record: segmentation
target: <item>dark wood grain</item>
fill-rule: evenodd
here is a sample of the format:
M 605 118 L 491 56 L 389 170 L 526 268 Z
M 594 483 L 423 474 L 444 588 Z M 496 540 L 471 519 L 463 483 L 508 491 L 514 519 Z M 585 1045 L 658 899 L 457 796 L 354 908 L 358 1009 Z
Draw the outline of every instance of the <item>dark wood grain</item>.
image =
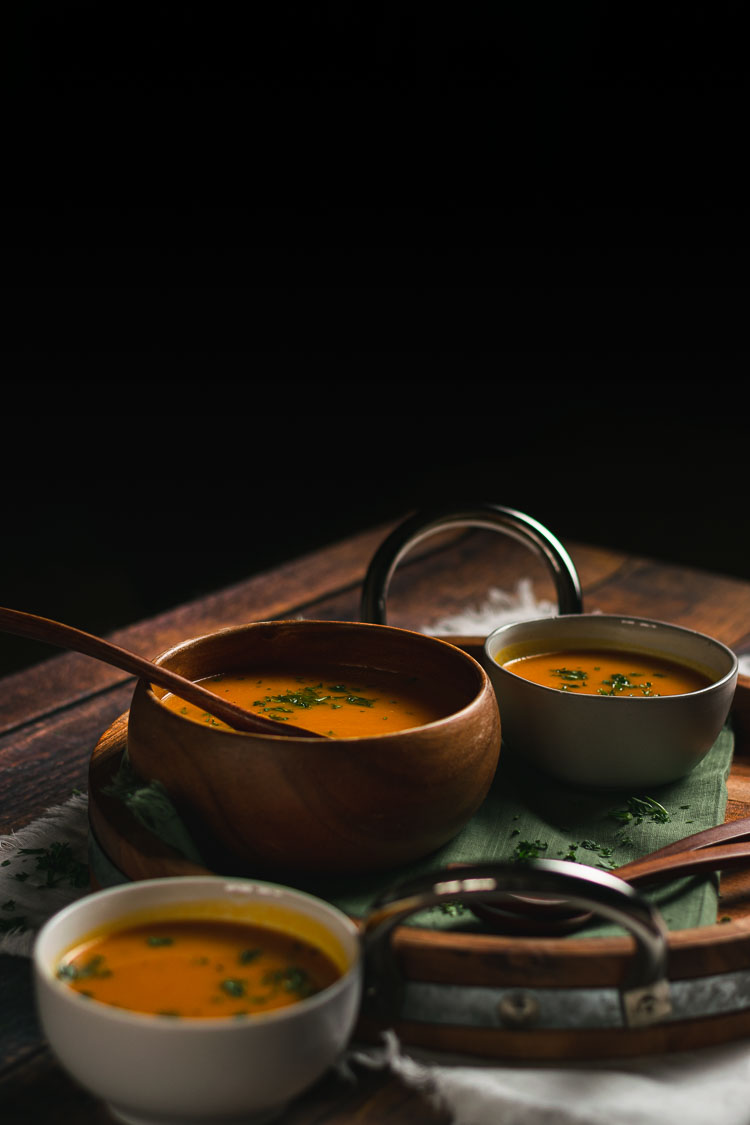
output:
M 152 659 L 178 642 L 214 630 L 251 621 L 302 615 L 315 616 L 310 610 L 335 592 L 348 592 L 348 611 L 342 620 L 357 619 L 359 588 L 369 557 L 387 530 L 381 527 L 324 551 L 292 561 L 271 573 L 257 575 L 248 580 L 112 634 L 112 641 Z M 0 705 L 0 735 L 33 718 L 50 714 L 58 709 L 77 705 L 79 701 L 133 679 L 128 674 L 86 656 L 66 654 L 48 659 L 30 669 L 4 678 Z M 0 637 L 0 644 L 13 644 L 12 637 Z
M 147 681 L 207 711 L 235 730 L 279 734 L 279 727 L 273 721 L 237 706 L 209 691 L 199 683 L 178 675 L 174 671 L 110 641 L 64 623 L 5 607 L 0 607 L 0 630 L 6 633 L 26 637 L 70 651 L 76 651 Z M 299 737 L 316 737 L 313 733 L 291 725 L 284 726 L 285 733 L 292 733 Z
M 396 1077 L 384 1072 L 370 1070 L 354 1063 L 350 1077 L 331 1072 L 302 1097 L 292 1102 L 274 1121 L 278 1125 L 357 1125 L 373 1122 L 379 1125 L 450 1125 L 451 1115 L 434 1107 L 425 1097 L 417 1095 Z M 6 1071 L 0 1070 L 0 1111 L 4 1125 L 27 1125 L 31 1122 L 47 1125 L 112 1125 L 112 1118 L 103 1103 L 78 1087 L 60 1068 L 45 1047 L 41 1046 Z

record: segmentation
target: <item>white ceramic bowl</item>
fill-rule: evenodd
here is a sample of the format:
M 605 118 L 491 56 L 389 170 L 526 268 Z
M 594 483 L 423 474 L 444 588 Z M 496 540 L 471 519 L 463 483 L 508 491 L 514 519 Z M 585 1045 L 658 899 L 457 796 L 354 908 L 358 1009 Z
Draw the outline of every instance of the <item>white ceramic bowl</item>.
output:
M 497 628 L 485 639 L 484 662 L 496 692 L 502 723 L 504 748 L 567 783 L 596 788 L 644 787 L 668 783 L 687 775 L 711 749 L 728 717 L 737 681 L 738 659 L 724 644 L 693 630 L 658 621 L 609 615 L 578 614 L 522 622 Z M 674 696 L 612 698 L 567 692 L 533 683 L 501 666 L 504 661 L 547 651 L 603 647 L 621 648 L 672 659 L 706 672 L 714 682 L 701 690 Z
M 96 892 L 63 909 L 48 921 L 37 936 L 33 956 L 36 997 L 42 1028 L 58 1061 L 84 1087 L 106 1102 L 116 1119 L 136 1125 L 224 1125 L 271 1120 L 290 1101 L 324 1074 L 344 1048 L 355 1024 L 361 996 L 361 954 L 358 928 L 345 914 L 313 896 L 271 883 L 207 876 L 147 880 Z M 95 930 L 145 912 L 147 916 L 190 917 L 196 903 L 211 902 L 211 915 L 276 926 L 316 942 L 337 960 L 344 974 L 328 989 L 288 1007 L 244 1018 L 172 1019 L 126 1011 L 81 996 L 55 976 L 59 957 L 82 937 Z

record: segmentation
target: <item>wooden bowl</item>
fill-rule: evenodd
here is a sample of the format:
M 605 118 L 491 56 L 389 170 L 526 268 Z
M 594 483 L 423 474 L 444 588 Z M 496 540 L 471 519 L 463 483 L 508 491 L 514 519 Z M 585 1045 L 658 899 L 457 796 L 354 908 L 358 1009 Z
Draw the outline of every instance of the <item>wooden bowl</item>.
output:
M 292 620 L 247 624 L 185 641 L 157 657 L 156 661 L 193 680 L 238 670 L 308 672 L 334 666 L 342 679 L 356 680 L 372 669 L 428 682 L 443 716 L 416 728 L 362 737 L 310 738 L 242 733 L 196 723 L 163 705 L 161 691 L 141 680 L 136 687 L 129 715 L 127 748 L 131 766 L 142 780 L 162 783 L 201 849 L 220 848 L 210 859 L 225 869 L 277 876 L 286 873 L 338 874 L 383 870 L 425 857 L 457 834 L 483 802 L 495 773 L 501 741 L 499 708 L 488 675 L 472 656 L 445 641 L 390 626 L 345 622 Z

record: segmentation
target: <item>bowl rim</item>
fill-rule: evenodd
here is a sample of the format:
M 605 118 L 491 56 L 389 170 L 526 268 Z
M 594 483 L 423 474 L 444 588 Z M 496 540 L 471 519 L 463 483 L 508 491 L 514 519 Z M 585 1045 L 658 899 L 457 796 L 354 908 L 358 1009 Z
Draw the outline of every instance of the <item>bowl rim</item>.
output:
M 39 929 L 34 941 L 31 958 L 35 978 L 61 998 L 100 1019 L 142 1030 L 146 1028 L 178 1034 L 196 1034 L 214 1029 L 218 1032 L 234 1028 L 239 1032 L 293 1020 L 330 1002 L 340 993 L 349 989 L 362 974 L 364 957 L 360 928 L 355 921 L 333 904 L 311 893 L 273 881 L 240 876 L 209 875 L 170 876 L 134 881 L 100 889 L 70 903 L 50 916 Z M 221 897 L 220 890 L 237 884 L 281 892 L 280 896 L 292 899 L 287 903 L 293 910 L 295 902 L 308 901 L 332 915 L 354 941 L 354 955 L 350 965 L 327 987 L 286 1007 L 250 1014 L 243 1019 L 236 1016 L 164 1018 L 153 1014 L 92 1001 L 60 981 L 55 974 L 55 957 L 43 956 L 43 947 L 57 927 L 98 901 L 121 898 L 127 901 L 130 897 L 171 886 L 206 891 L 193 897 L 196 903 Z M 178 901 L 190 904 L 192 896 Z M 87 931 L 84 926 L 80 935 L 85 938 Z M 110 922 L 117 926 L 117 915 Z M 158 918 L 158 905 L 153 912 Z M 65 948 L 76 942 L 67 942 Z
M 501 647 L 498 641 L 502 634 L 515 629 L 540 627 L 555 629 L 555 622 L 573 623 L 574 628 L 583 621 L 600 621 L 606 624 L 647 627 L 685 636 L 715 648 L 729 659 L 730 669 L 719 678 L 699 689 L 666 696 L 625 696 L 620 699 L 620 703 L 633 703 L 641 700 L 653 703 L 658 700 L 662 703 L 688 698 L 696 698 L 709 693 L 716 693 L 738 677 L 739 659 L 735 652 L 718 639 L 694 629 L 658 619 L 640 617 L 624 614 L 580 613 L 522 620 L 498 626 L 487 635 L 483 648 L 485 656 L 493 670 L 538 689 L 568 699 L 574 698 L 606 702 L 606 697 L 588 694 L 582 695 L 562 692 L 557 688 L 527 680 L 517 675 L 496 660 L 494 654 Z
M 347 631 L 377 631 L 417 638 L 419 642 L 447 649 L 477 676 L 476 691 L 463 706 L 429 722 L 398 730 L 385 731 L 374 734 L 339 736 L 335 738 L 308 738 L 303 741 L 314 743 L 357 744 L 374 740 L 385 741 L 402 738 L 411 732 L 430 730 L 453 721 L 476 705 L 484 693 L 492 687 L 487 671 L 478 659 L 464 649 L 443 638 L 398 626 L 377 623 L 316 618 L 282 618 L 248 622 L 224 627 L 181 640 L 151 659 L 158 664 L 194 644 L 220 636 L 248 631 L 257 626 L 299 626 L 303 627 L 319 625 L 346 627 Z M 274 740 L 278 739 L 288 744 L 295 741 L 294 735 L 268 733 L 258 734 L 212 727 L 213 734 L 234 739 L 260 738 Z M 161 712 L 167 713 L 183 723 L 195 723 L 189 717 L 169 708 L 164 708 L 152 685 L 143 679 L 145 698 L 152 704 L 158 705 Z

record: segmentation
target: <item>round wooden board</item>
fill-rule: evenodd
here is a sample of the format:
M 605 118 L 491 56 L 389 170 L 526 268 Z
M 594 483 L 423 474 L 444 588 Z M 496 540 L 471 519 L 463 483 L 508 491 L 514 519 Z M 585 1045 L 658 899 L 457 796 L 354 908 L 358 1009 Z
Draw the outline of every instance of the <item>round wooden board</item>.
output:
M 628 937 L 536 938 L 430 930 L 401 925 L 393 935 L 393 951 L 405 981 L 481 990 L 573 990 L 571 1002 L 575 1007 L 575 996 L 619 988 L 630 967 L 635 943 Z M 750 1009 L 742 998 L 749 991 L 746 983 L 740 986 L 734 1008 L 717 1014 L 702 1014 L 642 1028 L 612 1027 L 538 1027 L 478 1026 L 471 1020 L 449 1024 L 404 1020 L 392 1025 L 404 1044 L 501 1059 L 546 1062 L 636 1056 L 724 1043 L 750 1035 Z M 143 827 L 107 789 L 119 767 L 127 740 L 127 714 L 120 716 L 101 737 L 92 754 L 89 770 L 89 812 L 92 834 L 98 846 L 125 880 L 212 873 L 206 868 L 190 862 Z M 714 987 L 711 978 L 718 977 L 721 987 L 750 968 L 750 920 L 741 917 L 734 921 L 672 933 L 669 939 L 669 981 Z M 359 1039 L 376 1040 L 383 1027 L 363 1017 L 358 1028 Z
M 126 744 L 128 716 L 126 712 L 118 718 L 99 739 L 89 763 L 89 778 L 88 807 L 90 827 L 96 842 L 114 868 L 128 880 L 212 873 L 206 868 L 192 863 L 163 842 L 140 823 L 120 800 L 110 795 L 108 791 L 120 766 Z

